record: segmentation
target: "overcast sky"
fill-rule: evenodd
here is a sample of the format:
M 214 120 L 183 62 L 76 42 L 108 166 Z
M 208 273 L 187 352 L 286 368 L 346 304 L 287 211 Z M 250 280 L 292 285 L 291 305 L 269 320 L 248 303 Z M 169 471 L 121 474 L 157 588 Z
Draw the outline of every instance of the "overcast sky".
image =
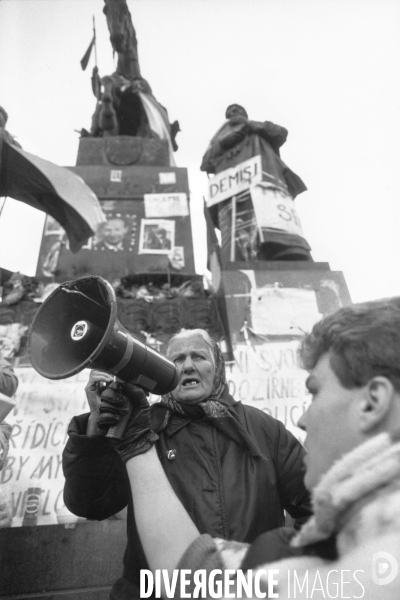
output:
M 389 0 L 127 0 L 139 40 L 139 56 L 142 74 L 149 82 L 157 99 L 168 109 L 171 122 L 178 118 L 182 130 L 178 137 L 179 150 L 175 155 L 177 166 L 188 167 L 198 273 L 205 271 L 206 257 L 202 219 L 202 198 L 207 189 L 207 176 L 198 169 L 209 140 L 223 122 L 225 109 L 230 103 L 243 103 L 251 119 L 272 121 L 289 129 L 288 140 L 281 150 L 282 158 L 304 181 L 309 189 L 294 201 L 315 261 L 329 262 L 331 269 L 343 272 L 353 301 L 400 294 L 399 244 L 400 202 L 400 1 Z M 75 165 L 79 136 L 74 130 L 89 129 L 95 105 L 90 83 L 94 57 L 84 73 L 79 63 L 92 37 L 92 16 L 96 19 L 98 64 L 101 75 L 111 74 L 115 67 L 101 0 L 0 0 L 0 103 L 9 113 L 8 129 L 27 151 L 64 166 Z M 7 201 L 0 223 L 0 266 L 32 274 L 43 218 L 22 204 Z M 18 246 L 26 251 L 17 253 Z

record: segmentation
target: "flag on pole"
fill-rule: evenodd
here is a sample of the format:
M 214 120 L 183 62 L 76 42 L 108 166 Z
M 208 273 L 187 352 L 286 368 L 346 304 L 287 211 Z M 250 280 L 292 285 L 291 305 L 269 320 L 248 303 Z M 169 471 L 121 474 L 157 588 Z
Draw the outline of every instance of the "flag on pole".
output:
M 66 230 L 72 252 L 77 252 L 96 231 L 98 227 L 106 219 L 96 196 L 89 186 L 77 175 L 66 168 L 54 164 L 0 139 L 1 151 L 0 178 L 0 196 L 7 196 L 23 202 L 52 216 Z
M 85 70 L 87 66 L 91 56 L 92 50 L 95 44 L 95 33 L 86 52 L 80 62 L 83 71 L 84 70 Z

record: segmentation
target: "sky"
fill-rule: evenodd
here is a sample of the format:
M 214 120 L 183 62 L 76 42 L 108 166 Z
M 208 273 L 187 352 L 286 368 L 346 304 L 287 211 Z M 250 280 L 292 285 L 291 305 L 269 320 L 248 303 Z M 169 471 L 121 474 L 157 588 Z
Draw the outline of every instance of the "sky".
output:
M 170 121 L 179 120 L 177 166 L 188 168 L 197 272 L 204 273 L 206 266 L 205 228 L 202 215 L 203 196 L 207 194 L 207 176 L 198 169 L 209 141 L 224 121 L 225 108 L 232 103 L 243 104 L 252 120 L 271 121 L 287 128 L 290 136 L 280 152 L 285 163 L 303 179 L 309 189 L 294 201 L 315 261 L 328 262 L 332 270 L 343 272 L 353 302 L 400 294 L 399 244 L 400 204 L 400 35 L 400 2 L 396 0 L 127 0 L 139 41 L 139 57 L 142 74 L 149 82 L 157 99 L 168 109 Z M 75 129 L 89 128 L 96 103 L 89 84 L 94 55 L 84 73 L 79 63 L 92 38 L 92 20 L 95 16 L 97 36 L 97 62 L 101 76 L 114 72 L 115 65 L 101 0 L 0 0 L 0 103 L 9 113 L 8 129 L 27 151 L 65 167 L 76 163 L 79 136 Z M 38 245 L 43 225 L 43 215 L 18 202 L 7 199 L 0 218 L 0 266 L 34 275 Z

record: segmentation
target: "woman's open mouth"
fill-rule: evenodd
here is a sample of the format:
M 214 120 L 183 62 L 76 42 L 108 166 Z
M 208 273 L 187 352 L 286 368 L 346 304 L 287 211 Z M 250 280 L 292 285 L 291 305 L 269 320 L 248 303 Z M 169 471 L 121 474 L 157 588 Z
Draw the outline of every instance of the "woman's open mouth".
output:
M 190 378 L 186 379 L 182 382 L 182 387 L 187 388 L 194 387 L 199 384 L 199 380 L 191 378 L 189 379 Z

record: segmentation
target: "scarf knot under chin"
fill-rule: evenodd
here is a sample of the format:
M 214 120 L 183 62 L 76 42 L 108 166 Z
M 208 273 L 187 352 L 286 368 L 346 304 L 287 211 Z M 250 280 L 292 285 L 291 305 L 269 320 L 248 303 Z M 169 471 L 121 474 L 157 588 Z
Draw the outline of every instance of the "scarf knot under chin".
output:
M 249 451 L 252 455 L 264 458 L 257 444 L 253 438 L 242 423 L 238 414 L 234 409 L 234 399 L 230 396 L 227 384 L 224 388 L 221 396 L 218 400 L 209 398 L 196 404 L 187 404 L 179 402 L 170 396 L 163 397 L 160 404 L 167 409 L 164 420 L 163 428 L 165 428 L 173 414 L 186 418 L 188 422 L 202 419 L 206 419 L 218 429 L 243 448 Z

